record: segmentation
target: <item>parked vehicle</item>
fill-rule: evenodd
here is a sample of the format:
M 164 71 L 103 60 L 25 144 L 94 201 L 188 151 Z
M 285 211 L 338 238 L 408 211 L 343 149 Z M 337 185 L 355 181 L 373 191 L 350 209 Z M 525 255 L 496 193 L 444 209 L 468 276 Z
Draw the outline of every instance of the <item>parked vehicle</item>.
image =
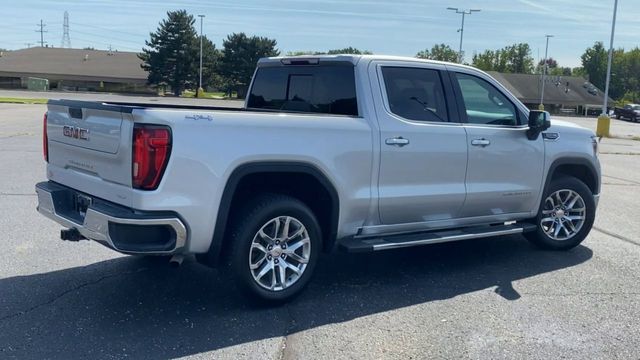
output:
M 600 191 L 600 168 L 596 137 L 592 131 L 563 121 L 550 120 L 548 112 L 530 111 L 488 74 L 471 67 L 434 61 L 371 55 L 267 58 L 259 61 L 244 109 L 50 100 L 44 120 L 44 149 L 48 181 L 36 185 L 39 212 L 65 226 L 60 236 L 66 240 L 92 239 L 124 254 L 185 256 L 194 253 L 202 263 L 219 267 L 253 297 L 277 301 L 290 299 L 308 283 L 322 251 L 370 252 L 444 242 L 522 233 L 535 244 L 546 249 L 565 250 L 577 246 L 587 236 L 593 224 Z
M 614 107 L 614 116 L 618 119 L 627 119 L 637 123 L 640 119 L 640 105 L 636 104 L 628 104 L 621 108 L 619 107 Z

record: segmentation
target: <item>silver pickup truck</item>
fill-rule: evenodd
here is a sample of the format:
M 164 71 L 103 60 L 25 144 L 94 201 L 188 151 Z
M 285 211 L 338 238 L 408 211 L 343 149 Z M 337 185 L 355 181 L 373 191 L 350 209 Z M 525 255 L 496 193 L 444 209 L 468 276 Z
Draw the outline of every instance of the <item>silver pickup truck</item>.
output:
M 295 295 L 309 282 L 321 252 L 341 250 L 352 252 L 378 251 L 420 245 L 520 233 L 542 248 L 565 250 L 576 246 L 587 236 L 593 224 L 600 191 L 599 145 L 592 131 L 550 118 L 548 112 L 530 111 L 491 76 L 472 67 L 410 58 L 341 55 L 335 56 L 266 58 L 259 62 L 243 108 L 228 108 L 52 100 L 45 115 L 43 139 L 48 181 L 36 185 L 39 212 L 64 226 L 60 236 L 65 240 L 91 239 L 124 254 L 182 256 L 194 254 L 200 262 L 218 267 L 252 297 L 279 302 Z

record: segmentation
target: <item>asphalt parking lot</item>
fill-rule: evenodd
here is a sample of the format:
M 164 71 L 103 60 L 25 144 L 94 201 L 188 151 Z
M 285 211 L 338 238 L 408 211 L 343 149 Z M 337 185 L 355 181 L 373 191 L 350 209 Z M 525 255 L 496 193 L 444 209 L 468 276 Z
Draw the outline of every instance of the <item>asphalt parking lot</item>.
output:
M 277 308 L 257 308 L 249 306 L 227 290 L 233 285 L 223 282 L 215 271 L 188 260 L 176 270 L 165 263 L 118 254 L 92 242 L 69 243 L 58 240 L 60 227 L 36 213 L 35 183 L 45 178 L 41 149 L 41 122 L 45 106 L 0 104 L 0 230 L 4 256 L 0 261 L 0 358 L 205 358 L 317 359 L 370 358 L 412 359 L 443 358 L 498 359 L 530 358 L 545 359 L 638 359 L 640 355 L 640 175 L 640 141 L 614 138 L 602 140 L 603 191 L 594 229 L 582 245 L 566 253 L 536 250 L 521 236 L 484 239 L 355 256 L 341 253 L 323 256 L 316 277 L 300 298 Z M 627 137 L 640 136 L 640 125 L 613 120 L 612 133 Z M 594 128 L 596 119 L 567 119 Z

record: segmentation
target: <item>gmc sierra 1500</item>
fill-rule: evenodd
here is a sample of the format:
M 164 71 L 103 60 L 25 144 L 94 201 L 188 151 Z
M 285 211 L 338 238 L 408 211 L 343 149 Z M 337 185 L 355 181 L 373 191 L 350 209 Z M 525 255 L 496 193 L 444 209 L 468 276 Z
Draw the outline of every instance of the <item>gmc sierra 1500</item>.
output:
M 530 111 L 491 76 L 472 67 L 395 56 L 332 56 L 267 58 L 259 61 L 244 109 L 52 100 L 45 115 L 43 141 L 48 181 L 36 185 L 39 212 L 63 225 L 62 238 L 67 240 L 92 239 L 125 254 L 174 255 L 195 254 L 202 263 L 221 266 L 247 293 L 268 300 L 285 300 L 299 292 L 309 281 L 321 251 L 341 249 L 352 252 L 375 251 L 435 243 L 521 233 L 536 244 L 547 249 L 568 249 L 578 245 L 591 229 L 601 188 L 597 141 L 592 131 L 562 121 L 550 120 L 547 112 Z

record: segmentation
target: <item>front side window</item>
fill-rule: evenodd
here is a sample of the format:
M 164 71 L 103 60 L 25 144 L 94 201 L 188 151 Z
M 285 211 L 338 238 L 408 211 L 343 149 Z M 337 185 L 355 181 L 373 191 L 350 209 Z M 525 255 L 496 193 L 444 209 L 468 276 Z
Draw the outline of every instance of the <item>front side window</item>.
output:
M 318 113 L 357 116 L 358 112 L 355 85 L 354 67 L 351 63 L 343 65 L 289 66 L 262 67 L 257 70 L 248 101 L 248 108 L 255 109 L 290 112 Z
M 439 72 L 436 70 L 419 68 L 403 67 L 382 67 L 382 73 L 386 90 L 389 107 L 391 112 L 403 118 L 416 121 L 444 122 L 448 121 L 448 117 L 445 98 L 442 83 Z
M 508 125 L 513 126 L 518 125 L 518 113 L 516 108 L 512 102 L 490 83 L 480 78 L 470 75 L 459 73 L 454 74 L 461 90 L 468 122 L 474 124 L 501 125 Z

